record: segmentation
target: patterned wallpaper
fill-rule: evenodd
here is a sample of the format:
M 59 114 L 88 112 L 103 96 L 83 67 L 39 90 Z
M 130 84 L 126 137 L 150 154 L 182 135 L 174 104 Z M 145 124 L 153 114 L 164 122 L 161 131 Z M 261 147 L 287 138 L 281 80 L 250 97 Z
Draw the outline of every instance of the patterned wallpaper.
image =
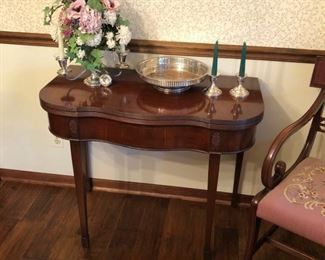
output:
M 325 50 L 325 0 L 199 0 L 149 0 L 119 0 L 122 4 L 122 12 L 125 17 L 129 18 L 132 23 L 133 38 L 142 39 L 175 41 L 214 43 L 216 39 L 225 44 L 240 44 L 246 40 L 248 45 L 314 49 Z M 51 30 L 42 26 L 42 8 L 54 0 L 1 0 L 0 15 L 0 30 L 9 31 L 47 33 Z

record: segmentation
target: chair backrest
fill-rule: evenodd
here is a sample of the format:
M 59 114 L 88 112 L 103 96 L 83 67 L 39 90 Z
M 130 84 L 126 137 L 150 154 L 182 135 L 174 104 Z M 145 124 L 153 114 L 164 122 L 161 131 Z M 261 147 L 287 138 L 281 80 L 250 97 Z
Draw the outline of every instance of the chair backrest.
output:
M 268 188 L 272 188 L 275 186 L 288 174 L 304 159 L 309 156 L 316 136 L 317 132 L 325 132 L 325 117 L 322 116 L 325 102 L 325 57 L 317 57 L 312 77 L 310 86 L 320 88 L 321 90 L 318 96 L 312 105 L 303 116 L 280 132 L 273 142 L 264 161 L 262 169 L 262 181 L 264 186 Z M 298 158 L 289 169 L 286 169 L 286 164 L 282 161 L 275 163 L 276 157 L 279 151 L 286 140 L 304 126 L 312 120 L 312 123 L 305 144 Z M 275 175 L 272 173 L 274 164 Z
M 312 87 L 322 88 L 324 91 L 325 87 L 325 57 L 317 57 L 313 73 L 310 85 Z M 317 123 L 318 126 L 317 127 L 316 131 L 325 132 L 325 118 L 323 117 L 322 116 L 322 111 L 320 111 L 319 114 L 319 119 Z M 321 110 L 324 108 L 324 103 L 325 101 L 323 99 L 323 106 Z
M 321 88 L 321 91 L 318 97 L 319 98 L 319 102 L 315 101 L 313 105 L 318 106 L 320 107 L 315 115 L 307 138 L 306 145 L 310 142 L 311 142 L 310 148 L 306 151 L 306 156 L 309 156 L 312 144 L 313 144 L 317 132 L 325 132 L 325 117 L 322 116 L 325 102 L 324 96 L 325 88 L 325 57 L 318 56 L 320 57 L 317 57 L 312 76 L 310 86 L 313 87 Z
M 322 57 L 320 56 L 316 58 L 316 61 L 310 84 L 312 87 L 325 88 L 325 57 Z

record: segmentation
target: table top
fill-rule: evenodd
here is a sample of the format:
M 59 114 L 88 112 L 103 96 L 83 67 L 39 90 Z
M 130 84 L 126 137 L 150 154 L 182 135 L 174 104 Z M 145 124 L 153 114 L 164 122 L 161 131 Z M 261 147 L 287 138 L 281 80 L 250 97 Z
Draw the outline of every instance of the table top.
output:
M 231 130 L 247 128 L 258 124 L 263 118 L 264 107 L 262 95 L 259 87 L 258 78 L 247 77 L 244 84 L 251 94 L 245 99 L 235 99 L 229 94 L 229 90 L 238 85 L 237 77 L 233 76 L 219 76 L 216 83 L 223 91 L 222 95 L 216 98 L 207 98 L 203 90 L 211 84 L 209 78 L 181 94 L 165 94 L 157 90 L 140 78 L 134 70 L 123 70 L 120 76 L 114 77 L 119 71 L 111 68 L 109 72 L 113 79 L 113 83 L 108 89 L 103 87 L 93 88 L 86 86 L 83 82 L 83 78 L 74 81 L 68 80 L 61 76 L 56 77 L 40 91 L 40 99 L 42 107 L 49 113 L 74 117 L 97 117 L 138 124 L 149 125 L 181 125 L 198 126 L 213 129 L 227 129 Z M 71 66 L 73 76 L 82 70 L 77 66 Z

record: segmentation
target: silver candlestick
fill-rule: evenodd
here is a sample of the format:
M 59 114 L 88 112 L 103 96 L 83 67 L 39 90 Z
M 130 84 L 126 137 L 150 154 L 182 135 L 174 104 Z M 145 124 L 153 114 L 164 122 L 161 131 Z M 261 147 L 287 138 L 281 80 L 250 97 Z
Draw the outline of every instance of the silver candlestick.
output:
M 66 57 L 62 58 L 58 57 L 55 59 L 58 61 L 60 68 L 57 72 L 57 74 L 65 76 L 65 74 L 66 76 L 68 71 L 67 66 L 67 62 L 68 58 Z
M 222 90 L 216 85 L 216 80 L 219 75 L 217 76 L 211 75 L 211 86 L 209 87 L 205 93 L 205 95 L 211 98 L 212 97 L 216 97 L 222 94 Z
M 229 92 L 233 97 L 238 98 L 244 98 L 248 96 L 249 95 L 249 91 L 245 88 L 244 87 L 243 85 L 246 77 L 238 76 L 238 79 L 239 85 L 231 89 Z

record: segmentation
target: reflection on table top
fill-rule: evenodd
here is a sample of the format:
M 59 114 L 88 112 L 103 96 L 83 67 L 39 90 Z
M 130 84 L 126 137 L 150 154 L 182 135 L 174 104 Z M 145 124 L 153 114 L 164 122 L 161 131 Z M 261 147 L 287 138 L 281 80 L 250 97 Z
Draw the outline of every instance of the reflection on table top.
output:
M 113 78 L 113 83 L 108 89 L 102 88 L 90 88 L 83 83 L 83 79 L 79 79 L 74 81 L 70 81 L 61 76 L 57 76 L 46 86 L 41 90 L 40 95 L 41 104 L 45 110 L 50 111 L 56 114 L 62 114 L 70 116 L 93 116 L 110 118 L 110 116 L 128 118 L 134 120 L 139 120 L 139 124 L 145 120 L 147 125 L 149 121 L 156 123 L 169 121 L 175 124 L 196 125 L 209 128 L 215 128 L 228 126 L 243 128 L 255 125 L 262 120 L 264 108 L 262 96 L 259 87 L 258 79 L 249 77 L 245 80 L 244 85 L 250 92 L 249 96 L 243 100 L 236 100 L 229 94 L 229 90 L 238 84 L 236 76 L 220 76 L 217 80 L 217 85 L 223 90 L 223 94 L 216 98 L 211 99 L 205 96 L 204 91 L 211 83 L 208 78 L 200 84 L 181 94 L 165 94 L 158 91 L 149 84 L 140 79 L 135 70 L 124 70 L 120 76 Z M 72 66 L 74 74 L 81 70 L 78 66 Z M 112 68 L 109 72 L 113 75 L 118 72 Z

